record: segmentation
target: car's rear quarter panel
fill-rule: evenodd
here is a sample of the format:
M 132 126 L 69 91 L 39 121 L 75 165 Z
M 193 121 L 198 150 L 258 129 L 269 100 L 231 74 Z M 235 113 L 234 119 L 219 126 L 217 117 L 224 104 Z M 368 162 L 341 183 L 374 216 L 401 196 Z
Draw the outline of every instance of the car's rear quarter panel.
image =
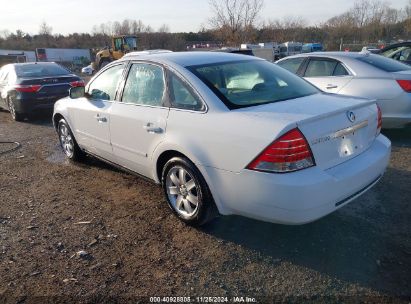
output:
M 230 171 L 238 172 L 245 167 L 283 130 L 286 125 L 283 120 L 273 121 L 247 116 L 243 114 L 229 111 L 223 112 L 217 112 L 199 113 L 186 111 L 182 111 L 171 109 L 169 115 L 167 125 L 167 136 L 166 141 L 172 143 L 178 143 L 182 152 L 191 155 L 192 161 L 202 166 L 208 166 Z

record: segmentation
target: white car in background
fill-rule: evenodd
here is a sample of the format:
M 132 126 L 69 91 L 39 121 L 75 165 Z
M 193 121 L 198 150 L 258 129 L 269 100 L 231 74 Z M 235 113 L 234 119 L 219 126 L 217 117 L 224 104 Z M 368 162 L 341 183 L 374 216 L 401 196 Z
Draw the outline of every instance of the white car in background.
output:
M 94 69 L 93 69 L 91 64 L 87 66 L 82 68 L 81 72 L 84 74 L 89 75 L 93 75 L 94 73 Z
M 399 62 L 388 58 L 365 51 L 360 53 L 352 52 L 325 52 L 304 54 L 288 57 L 275 62 L 280 66 L 302 77 L 325 92 L 374 99 L 381 108 L 383 119 L 383 128 L 400 128 L 411 124 L 411 66 Z
M 203 52 L 184 52 L 129 56 L 105 66 L 84 88 L 72 88 L 69 97 L 58 101 L 55 105 L 53 119 L 63 149 L 68 158 L 78 161 L 86 153 L 148 178 L 162 185 L 168 204 L 177 216 L 186 223 L 197 225 L 207 222 L 218 212 L 223 215 L 236 214 L 271 222 L 289 224 L 302 224 L 318 219 L 349 203 L 376 184 L 386 169 L 390 154 L 390 141 L 380 133 L 381 115 L 374 101 L 328 95 L 296 76 L 273 64 L 258 58 L 234 54 Z

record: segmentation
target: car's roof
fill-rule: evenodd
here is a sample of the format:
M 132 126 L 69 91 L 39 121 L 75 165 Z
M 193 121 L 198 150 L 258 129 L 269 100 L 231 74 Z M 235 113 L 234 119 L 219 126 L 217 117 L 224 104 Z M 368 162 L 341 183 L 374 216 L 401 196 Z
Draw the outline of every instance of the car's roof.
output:
M 202 52 L 182 52 L 160 53 L 148 54 L 130 55 L 122 60 L 146 60 L 164 62 L 171 62 L 178 65 L 183 66 L 203 65 L 215 63 L 228 62 L 235 61 L 258 60 L 264 60 L 259 58 L 246 55 L 235 54 L 222 52 Z
M 16 66 L 20 66 L 35 65 L 55 65 L 58 63 L 54 62 L 26 62 L 24 63 L 11 63 L 10 65 Z
M 53 62 L 26 62 L 24 63 L 9 63 L 5 65 L 1 66 L 0 65 L 0 69 L 5 69 L 18 66 L 22 66 L 39 65 L 57 65 L 57 63 Z
M 342 52 L 321 52 L 303 53 L 283 58 L 285 59 L 289 58 L 302 57 L 324 57 L 340 59 L 341 58 L 359 58 L 372 55 L 374 55 L 369 52 L 344 52 L 340 51 Z
M 278 62 L 289 59 L 290 58 L 296 58 L 301 57 L 305 58 L 310 57 L 320 57 L 334 59 L 344 62 L 348 62 L 348 60 L 352 61 L 360 58 L 369 57 L 379 56 L 381 55 L 374 54 L 368 51 L 366 52 L 322 52 L 304 53 L 296 55 L 286 57 L 279 60 Z

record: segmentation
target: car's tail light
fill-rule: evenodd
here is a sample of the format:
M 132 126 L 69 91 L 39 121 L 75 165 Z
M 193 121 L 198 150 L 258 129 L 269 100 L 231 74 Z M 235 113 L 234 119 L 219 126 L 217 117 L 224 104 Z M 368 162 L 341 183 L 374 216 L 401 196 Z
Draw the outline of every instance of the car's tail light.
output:
M 247 169 L 259 171 L 280 173 L 291 172 L 307 168 L 315 165 L 314 158 L 308 143 L 304 136 L 298 128 L 296 128 L 286 133 L 276 140 L 270 145 L 246 167 Z
M 15 88 L 14 89 L 19 92 L 34 93 L 38 92 L 41 88 L 43 86 L 39 85 L 17 85 L 13 87 Z
M 377 122 L 377 135 L 379 135 L 381 131 L 382 125 L 382 113 L 380 108 L 377 104 L 378 115 Z
M 397 80 L 397 82 L 401 87 L 403 90 L 409 93 L 411 93 L 411 80 Z
M 82 80 L 78 80 L 80 81 L 76 81 L 70 82 L 70 86 L 75 87 L 84 87 L 85 85 L 84 81 Z

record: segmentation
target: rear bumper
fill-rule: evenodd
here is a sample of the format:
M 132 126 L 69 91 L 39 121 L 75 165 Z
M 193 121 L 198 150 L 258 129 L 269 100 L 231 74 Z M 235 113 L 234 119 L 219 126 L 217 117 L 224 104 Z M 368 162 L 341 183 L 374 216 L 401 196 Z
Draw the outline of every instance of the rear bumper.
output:
M 20 113 L 27 114 L 34 112 L 44 111 L 45 112 L 52 112 L 54 105 L 54 104 L 59 98 L 58 96 L 57 98 L 49 99 L 15 99 L 14 102 L 16 111 Z
M 320 218 L 344 206 L 362 194 L 375 185 L 384 172 L 389 162 L 391 142 L 381 134 L 369 149 L 358 156 L 335 167 L 325 170 L 315 167 L 287 174 L 273 174 L 244 170 L 238 173 L 210 168 L 202 168 L 220 211 L 223 214 L 235 214 L 270 222 L 286 224 L 304 224 Z

